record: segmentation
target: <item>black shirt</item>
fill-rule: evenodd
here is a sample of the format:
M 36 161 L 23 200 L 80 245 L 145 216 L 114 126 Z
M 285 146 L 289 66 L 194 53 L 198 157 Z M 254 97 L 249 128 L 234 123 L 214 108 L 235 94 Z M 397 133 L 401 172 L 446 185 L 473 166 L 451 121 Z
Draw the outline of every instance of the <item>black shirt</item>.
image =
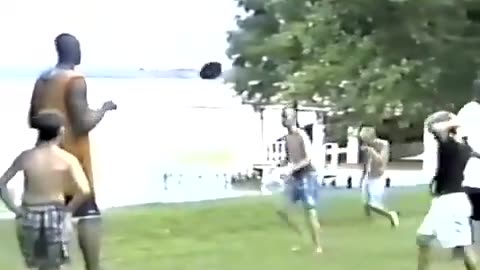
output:
M 445 141 L 438 140 L 438 151 L 437 155 L 438 160 L 436 173 L 434 179 L 436 183 L 434 193 L 437 195 L 441 195 L 459 192 L 463 191 L 462 184 L 464 177 L 464 171 L 468 161 L 472 153 L 471 147 L 465 143 L 460 143 L 449 136 Z

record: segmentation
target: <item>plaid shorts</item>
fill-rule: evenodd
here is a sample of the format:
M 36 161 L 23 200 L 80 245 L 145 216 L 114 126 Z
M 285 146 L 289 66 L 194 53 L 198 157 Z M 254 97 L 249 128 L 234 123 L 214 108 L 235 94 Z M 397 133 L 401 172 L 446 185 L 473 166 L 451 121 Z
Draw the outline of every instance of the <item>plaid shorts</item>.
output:
M 66 229 L 66 215 L 65 206 L 61 204 L 49 204 L 38 206 L 23 206 L 24 213 L 17 221 L 17 235 L 19 242 L 20 248 L 26 264 L 30 268 L 36 268 L 42 266 L 48 266 L 57 267 L 69 262 L 69 254 L 68 250 L 69 238 Z

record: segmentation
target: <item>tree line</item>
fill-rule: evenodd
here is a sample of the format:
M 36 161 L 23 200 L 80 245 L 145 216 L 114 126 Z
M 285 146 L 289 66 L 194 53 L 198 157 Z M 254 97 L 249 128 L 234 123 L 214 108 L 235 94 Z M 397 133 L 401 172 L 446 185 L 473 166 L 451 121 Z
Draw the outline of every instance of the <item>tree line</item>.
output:
M 235 90 L 250 102 L 300 101 L 326 107 L 339 117 L 353 121 L 367 122 L 375 125 L 418 126 L 428 114 L 438 109 L 457 110 L 470 98 L 472 80 L 477 78 L 480 58 L 477 51 L 480 47 L 480 1 L 429 0 L 234 0 L 245 13 L 236 17 L 238 29 L 230 32 L 228 38 L 229 46 L 227 54 L 233 61 L 233 68 L 226 79 L 233 83 Z

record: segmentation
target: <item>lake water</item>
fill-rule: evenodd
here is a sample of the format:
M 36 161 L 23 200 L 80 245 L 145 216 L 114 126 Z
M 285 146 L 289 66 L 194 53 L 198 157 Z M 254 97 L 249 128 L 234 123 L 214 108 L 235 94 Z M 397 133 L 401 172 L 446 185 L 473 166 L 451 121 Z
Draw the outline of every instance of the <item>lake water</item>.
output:
M 123 194 L 133 192 L 132 184 L 138 187 L 137 193 L 141 194 L 152 187 L 151 182 L 162 182 L 164 173 L 191 175 L 198 180 L 194 175 L 211 175 L 217 173 L 228 173 L 248 169 L 259 150 L 261 126 L 259 117 L 250 106 L 242 105 L 239 98 L 234 97 L 234 93 L 218 81 L 206 81 L 195 79 L 125 79 L 91 78 L 87 80 L 90 106 L 99 107 L 105 100 L 112 100 L 118 104 L 118 110 L 108 113 L 96 129 L 91 132 L 92 148 L 95 174 L 99 185 L 103 190 L 111 190 L 114 185 L 116 193 Z M 18 153 L 24 149 L 33 145 L 35 138 L 35 132 L 27 128 L 27 117 L 30 97 L 35 77 L 29 78 L 0 78 L 0 123 L 2 123 L 2 139 L 0 143 L 0 171 L 4 170 Z M 21 186 L 22 180 L 17 176 L 11 185 Z
M 241 105 L 240 100 L 234 97 L 232 92 L 219 82 L 184 79 L 109 79 L 93 78 L 88 80 L 89 101 L 92 107 L 100 107 L 103 101 L 112 100 L 118 104 L 118 110 L 108 114 L 92 135 L 96 147 L 105 147 L 96 144 L 104 144 L 125 154 L 154 154 L 167 161 L 190 151 L 190 157 L 183 157 L 188 160 L 199 159 L 196 155 L 201 154 L 205 151 L 216 152 L 212 157 L 224 155 L 233 148 L 244 149 L 247 145 L 238 143 L 232 146 L 232 141 L 243 138 L 253 137 L 252 130 L 245 130 L 252 126 L 253 130 L 258 129 L 258 117 L 250 106 Z M 6 79 L 0 78 L 0 106 L 3 112 L 0 116 L 4 131 L 3 140 L 0 146 L 4 150 L 2 156 L 29 145 L 34 136 L 26 127 L 26 118 L 34 79 Z

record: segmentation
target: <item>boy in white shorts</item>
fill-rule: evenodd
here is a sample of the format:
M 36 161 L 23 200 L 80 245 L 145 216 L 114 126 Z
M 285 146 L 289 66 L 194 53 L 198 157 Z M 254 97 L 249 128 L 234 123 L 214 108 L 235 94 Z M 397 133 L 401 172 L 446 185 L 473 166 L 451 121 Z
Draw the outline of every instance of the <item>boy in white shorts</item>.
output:
M 428 269 L 430 256 L 429 256 L 432 240 L 437 239 L 443 248 L 463 247 L 463 253 L 464 263 L 467 270 L 472 270 L 476 269 L 474 254 L 471 248 L 472 241 L 471 232 L 470 217 L 472 213 L 472 208 L 467 195 L 462 187 L 462 183 L 464 178 L 463 173 L 467 163 L 473 153 L 472 149 L 462 138 L 457 132 L 459 125 L 454 114 L 442 111 L 434 114 L 428 117 L 425 123 L 438 142 L 438 159 L 437 170 L 432 183 L 432 192 L 434 196 L 429 210 L 417 232 L 418 258 L 418 270 L 424 270 Z
M 389 159 L 389 144 L 387 141 L 377 138 L 374 127 L 365 127 L 360 128 L 359 137 L 363 144 L 362 150 L 366 153 L 366 158 L 364 164 L 364 169 L 360 181 L 360 185 L 362 189 L 362 194 L 364 201 L 364 207 L 366 215 L 370 217 L 372 212 L 376 213 L 389 219 L 391 224 L 395 228 L 399 226 L 399 218 L 397 212 L 388 210 L 384 205 L 385 180 L 384 175 Z

